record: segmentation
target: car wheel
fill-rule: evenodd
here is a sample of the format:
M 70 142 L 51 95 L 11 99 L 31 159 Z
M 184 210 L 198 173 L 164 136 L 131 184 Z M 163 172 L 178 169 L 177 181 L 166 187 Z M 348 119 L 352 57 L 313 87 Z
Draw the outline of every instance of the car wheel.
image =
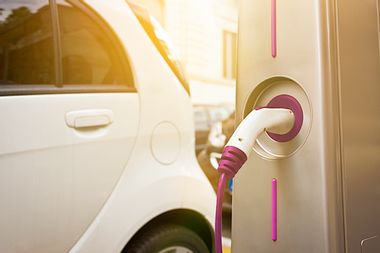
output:
M 129 243 L 123 251 L 125 253 L 208 253 L 210 252 L 204 241 L 200 237 L 200 236 L 191 230 L 185 227 L 177 225 L 161 225 L 139 236 Z

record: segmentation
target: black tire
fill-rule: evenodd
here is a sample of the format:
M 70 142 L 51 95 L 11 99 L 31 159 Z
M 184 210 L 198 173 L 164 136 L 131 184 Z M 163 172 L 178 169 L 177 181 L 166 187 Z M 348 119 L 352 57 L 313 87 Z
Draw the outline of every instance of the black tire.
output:
M 171 224 L 169 225 L 162 225 L 154 228 L 132 239 L 132 241 L 124 248 L 123 253 L 177 253 L 176 248 L 183 250 L 177 252 L 184 252 L 183 249 L 186 249 L 186 253 L 208 253 L 210 252 L 204 241 L 200 237 L 200 236 L 191 230 L 185 227 L 177 225 Z

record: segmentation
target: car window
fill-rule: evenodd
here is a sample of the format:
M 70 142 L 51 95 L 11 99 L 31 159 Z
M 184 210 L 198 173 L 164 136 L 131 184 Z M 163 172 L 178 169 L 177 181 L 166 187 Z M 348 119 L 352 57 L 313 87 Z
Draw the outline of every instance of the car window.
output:
M 208 130 L 209 128 L 209 122 L 207 112 L 201 108 L 195 108 L 194 111 L 194 119 L 195 129 L 198 130 Z
M 210 114 L 211 122 L 213 123 L 218 122 L 224 120 L 229 117 L 231 113 L 229 109 L 226 107 L 217 107 L 213 108 L 210 108 L 209 112 Z
M 167 33 L 155 18 L 151 15 L 141 6 L 131 2 L 127 0 L 127 2 L 135 14 L 140 23 L 147 34 L 161 55 L 167 63 L 177 77 L 188 94 L 190 94 L 190 88 L 187 79 L 184 74 L 180 61 L 175 51 L 172 41 Z
M 55 82 L 54 48 L 52 26 L 50 8 L 48 0 L 21 1 L 21 0 L 6 1 L 0 0 L 0 84 L 51 84 Z
M 126 72 L 126 69 L 115 49 L 113 41 L 109 38 L 108 34 L 104 32 L 103 27 L 101 26 L 81 10 L 73 6 L 66 1 L 61 0 L 57 1 L 60 27 L 61 52 L 62 64 L 62 74 L 63 84 L 124 84 L 129 86 L 133 85 L 132 77 L 130 73 Z

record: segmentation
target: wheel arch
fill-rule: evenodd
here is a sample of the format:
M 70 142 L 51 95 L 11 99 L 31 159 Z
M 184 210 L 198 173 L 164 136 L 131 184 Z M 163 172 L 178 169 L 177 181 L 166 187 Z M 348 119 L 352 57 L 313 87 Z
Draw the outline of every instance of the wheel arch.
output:
M 200 236 L 207 246 L 210 252 L 213 252 L 214 247 L 213 242 L 214 237 L 213 228 L 211 225 L 203 215 L 193 210 L 189 209 L 174 209 L 161 214 L 155 217 L 148 222 L 134 234 L 124 247 L 122 252 L 125 252 L 125 250 L 134 240 L 142 235 L 148 231 L 152 228 L 164 224 L 171 224 L 180 225 L 185 227 L 191 230 L 196 233 Z

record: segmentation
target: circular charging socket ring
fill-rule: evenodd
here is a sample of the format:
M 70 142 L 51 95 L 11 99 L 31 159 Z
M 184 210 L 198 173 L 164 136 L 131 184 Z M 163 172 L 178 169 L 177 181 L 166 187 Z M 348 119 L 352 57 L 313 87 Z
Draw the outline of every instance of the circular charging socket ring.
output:
M 294 124 L 292 129 L 288 132 L 284 134 L 278 134 L 267 131 L 267 133 L 269 137 L 278 142 L 287 142 L 291 140 L 297 136 L 301 129 L 303 124 L 303 111 L 301 105 L 298 101 L 297 99 L 292 96 L 284 94 L 275 97 L 269 102 L 267 106 L 264 107 L 269 108 L 284 108 L 288 109 L 292 111 L 294 115 Z

